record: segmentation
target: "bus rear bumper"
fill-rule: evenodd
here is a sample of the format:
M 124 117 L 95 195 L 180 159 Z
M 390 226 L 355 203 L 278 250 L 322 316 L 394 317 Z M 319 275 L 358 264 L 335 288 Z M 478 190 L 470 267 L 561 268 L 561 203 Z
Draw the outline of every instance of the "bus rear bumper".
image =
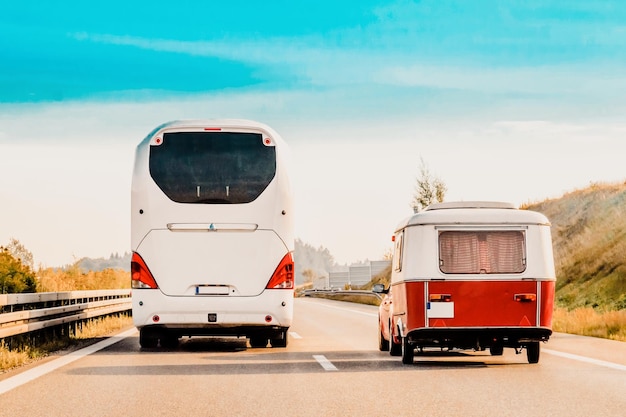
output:
M 251 297 L 211 296 L 184 296 L 174 297 L 164 295 L 160 290 L 134 289 L 132 311 L 134 325 L 140 329 L 148 327 L 165 329 L 180 336 L 187 335 L 234 335 L 243 336 L 258 333 L 280 333 L 291 326 L 293 315 L 293 290 L 266 290 L 257 296 Z

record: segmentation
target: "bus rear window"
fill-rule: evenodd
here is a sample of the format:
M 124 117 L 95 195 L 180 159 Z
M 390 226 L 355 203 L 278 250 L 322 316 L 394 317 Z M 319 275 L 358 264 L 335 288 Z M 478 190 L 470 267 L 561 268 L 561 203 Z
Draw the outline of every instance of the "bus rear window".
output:
M 164 133 L 162 144 L 150 146 L 149 174 L 167 197 L 176 202 L 183 203 L 214 204 L 238 204 L 252 202 L 263 192 L 275 176 L 276 168 L 275 146 L 265 146 L 261 134 L 251 133 L 211 132 L 180 132 L 176 133 Z
M 442 231 L 439 235 L 439 265 L 442 272 L 448 274 L 507 274 L 522 273 L 526 268 L 526 255 L 524 231 Z

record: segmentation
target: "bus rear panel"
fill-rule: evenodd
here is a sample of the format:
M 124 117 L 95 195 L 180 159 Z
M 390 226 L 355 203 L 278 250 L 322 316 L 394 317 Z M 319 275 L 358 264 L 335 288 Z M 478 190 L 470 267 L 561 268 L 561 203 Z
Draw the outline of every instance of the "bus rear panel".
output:
M 229 335 L 249 337 L 252 346 L 286 346 L 288 329 L 292 322 L 294 277 L 293 250 L 293 217 L 286 145 L 275 131 L 260 123 L 238 120 L 172 122 L 161 126 L 147 136 L 137 148 L 132 187 L 131 216 L 133 319 L 140 332 L 140 344 L 145 347 L 176 345 L 181 336 L 210 335 Z

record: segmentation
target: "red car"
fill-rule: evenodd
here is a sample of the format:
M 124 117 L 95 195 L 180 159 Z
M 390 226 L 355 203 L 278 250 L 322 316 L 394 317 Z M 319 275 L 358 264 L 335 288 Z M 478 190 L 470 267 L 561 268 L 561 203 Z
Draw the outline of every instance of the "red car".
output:
M 373 292 L 383 295 L 383 298 L 379 306 L 378 321 L 378 345 L 380 351 L 389 351 L 392 356 L 401 356 L 401 345 L 397 340 L 390 344 L 390 330 L 393 311 L 391 288 L 385 289 L 383 284 L 376 284 L 373 289 Z

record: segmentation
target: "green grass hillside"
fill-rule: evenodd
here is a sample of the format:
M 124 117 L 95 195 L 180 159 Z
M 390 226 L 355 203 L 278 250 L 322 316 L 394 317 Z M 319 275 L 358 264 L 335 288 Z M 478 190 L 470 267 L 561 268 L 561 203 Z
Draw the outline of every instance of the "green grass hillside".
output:
M 626 309 L 626 183 L 593 184 L 586 188 L 570 192 L 557 199 L 552 199 L 537 203 L 526 204 L 523 208 L 540 212 L 547 216 L 551 222 L 557 281 L 557 305 L 571 309 L 581 307 L 591 307 L 602 310 L 615 310 Z

